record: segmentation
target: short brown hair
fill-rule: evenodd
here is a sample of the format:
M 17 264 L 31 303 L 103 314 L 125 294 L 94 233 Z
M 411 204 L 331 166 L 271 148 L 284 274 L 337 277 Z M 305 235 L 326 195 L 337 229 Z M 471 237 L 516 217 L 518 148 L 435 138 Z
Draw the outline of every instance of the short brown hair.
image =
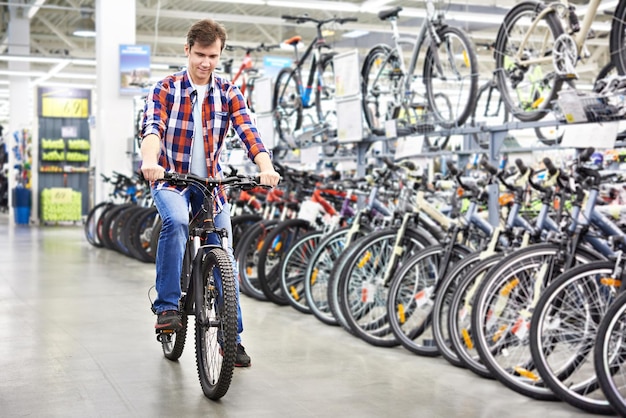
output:
M 217 39 L 221 40 L 221 50 L 224 50 L 227 34 L 226 36 L 226 31 L 223 25 L 211 19 L 204 19 L 199 21 L 198 21 L 191 26 L 187 34 L 187 44 L 190 48 L 197 43 L 202 46 L 208 46 L 213 44 Z

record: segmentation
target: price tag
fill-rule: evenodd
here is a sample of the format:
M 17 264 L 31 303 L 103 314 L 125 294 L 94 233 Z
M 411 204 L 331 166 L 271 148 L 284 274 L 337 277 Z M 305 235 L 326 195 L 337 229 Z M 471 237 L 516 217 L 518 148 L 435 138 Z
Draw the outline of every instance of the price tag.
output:
M 87 118 L 88 116 L 89 103 L 87 98 L 72 98 L 50 97 L 42 97 L 42 117 L 57 117 L 80 118 Z

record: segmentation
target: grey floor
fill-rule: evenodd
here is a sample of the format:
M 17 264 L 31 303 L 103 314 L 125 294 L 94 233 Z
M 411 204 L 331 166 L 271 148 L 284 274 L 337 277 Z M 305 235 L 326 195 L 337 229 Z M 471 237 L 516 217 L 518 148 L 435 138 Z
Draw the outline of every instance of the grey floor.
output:
M 391 349 L 373 347 L 337 328 L 326 325 L 289 307 L 282 307 L 241 297 L 245 324 L 244 343 L 253 361 L 252 368 L 236 370 L 229 392 L 218 402 L 208 400 L 202 394 L 197 377 L 192 340 L 188 343 L 180 362 L 171 362 L 164 358 L 153 332 L 154 317 L 149 310 L 148 291 L 153 281 L 155 266 L 141 263 L 110 251 L 93 248 L 84 240 L 81 227 L 12 227 L 0 218 L 0 416 L 13 417 L 153 417 L 157 416 L 272 417 L 567 417 L 587 415 L 562 403 L 534 401 L 513 392 L 496 382 L 482 379 L 465 370 L 453 367 L 441 358 L 421 358 L 400 347 Z

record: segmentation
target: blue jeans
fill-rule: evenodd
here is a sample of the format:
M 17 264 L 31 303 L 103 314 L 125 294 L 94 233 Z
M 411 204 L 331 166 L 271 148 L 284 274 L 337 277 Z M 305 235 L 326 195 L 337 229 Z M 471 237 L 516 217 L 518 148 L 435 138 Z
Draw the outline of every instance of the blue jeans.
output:
M 183 259 L 188 235 L 189 213 L 189 204 L 194 214 L 198 212 L 203 202 L 203 194 L 194 187 L 190 187 L 182 194 L 177 191 L 164 189 L 158 190 L 152 190 L 154 201 L 162 221 L 162 227 L 159 239 L 156 257 L 156 285 L 157 297 L 152 305 L 157 314 L 166 310 L 178 310 L 181 293 L 180 280 Z M 215 226 L 226 230 L 228 234 L 227 239 L 228 243 L 227 248 L 228 255 L 233 265 L 234 278 L 236 293 L 238 334 L 243 332 L 242 317 L 239 299 L 239 285 L 237 264 L 235 260 L 232 245 L 232 230 L 229 205 L 225 204 L 222 211 L 215 216 Z M 236 342 L 242 341 L 239 334 Z

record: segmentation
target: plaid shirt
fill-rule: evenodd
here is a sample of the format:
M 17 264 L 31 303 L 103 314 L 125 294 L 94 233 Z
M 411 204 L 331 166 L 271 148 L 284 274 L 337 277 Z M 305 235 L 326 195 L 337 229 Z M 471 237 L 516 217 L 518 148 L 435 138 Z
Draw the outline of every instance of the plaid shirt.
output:
M 190 81 L 187 71 L 183 70 L 167 77 L 154 85 L 148 94 L 144 109 L 142 137 L 155 133 L 161 140 L 161 152 L 159 163 L 168 172 L 188 173 L 190 168 L 192 143 L 194 135 L 193 104 L 196 99 L 194 88 Z M 252 123 L 241 91 L 229 81 L 213 74 L 207 89 L 206 97 L 202 98 L 202 109 L 203 139 L 206 158 L 208 177 L 220 178 L 223 173 L 219 164 L 219 156 L 224 145 L 224 140 L 231 124 L 247 148 L 249 158 L 253 161 L 258 154 L 266 151 L 256 127 Z M 218 193 L 219 201 L 223 204 L 226 200 L 226 193 L 223 188 Z M 157 182 L 153 187 L 161 187 L 175 188 L 163 182 Z

